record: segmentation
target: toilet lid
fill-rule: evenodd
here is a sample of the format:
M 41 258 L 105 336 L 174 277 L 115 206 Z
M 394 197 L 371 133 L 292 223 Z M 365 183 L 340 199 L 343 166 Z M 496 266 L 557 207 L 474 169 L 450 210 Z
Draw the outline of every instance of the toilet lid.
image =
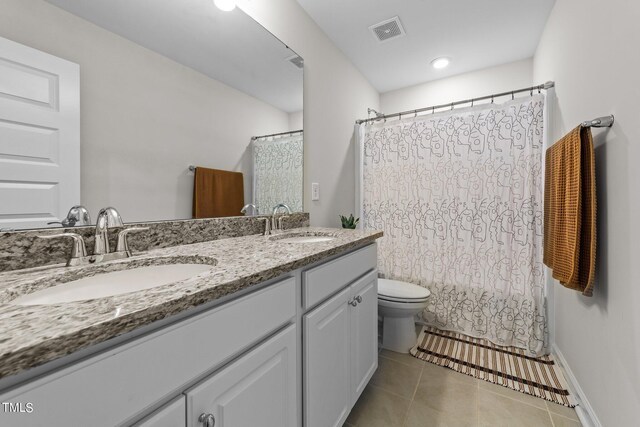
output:
M 413 284 L 396 280 L 384 279 L 378 279 L 378 294 L 382 299 L 405 300 L 424 300 L 430 295 L 430 291 L 423 287 Z

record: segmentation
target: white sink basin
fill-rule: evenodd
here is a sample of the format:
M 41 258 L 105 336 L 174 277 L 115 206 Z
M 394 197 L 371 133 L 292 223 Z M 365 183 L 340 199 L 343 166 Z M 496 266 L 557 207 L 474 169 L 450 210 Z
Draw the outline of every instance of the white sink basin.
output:
M 325 242 L 330 241 L 335 239 L 335 237 L 325 236 L 293 236 L 291 237 L 284 238 L 276 240 L 279 242 L 288 243 L 312 243 Z
M 190 278 L 210 270 L 213 266 L 204 264 L 167 264 L 140 267 L 117 271 L 98 274 L 54 286 L 22 296 L 10 302 L 15 305 L 42 305 L 81 301 L 118 295 L 158 287 Z

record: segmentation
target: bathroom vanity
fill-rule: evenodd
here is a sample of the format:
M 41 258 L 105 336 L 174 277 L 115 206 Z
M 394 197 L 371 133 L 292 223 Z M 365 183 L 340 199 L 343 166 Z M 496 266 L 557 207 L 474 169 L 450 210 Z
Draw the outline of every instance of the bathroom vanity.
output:
M 276 236 L 247 236 L 148 251 L 126 260 L 88 267 L 50 267 L 11 271 L 0 274 L 1 329 L 0 334 L 0 401 L 11 403 L 14 410 L 0 413 L 1 425 L 104 426 L 233 426 L 312 427 L 341 426 L 377 367 L 377 281 L 375 241 L 382 233 L 347 230 L 306 228 L 288 231 Z M 16 305 L 11 302 L 21 295 L 86 275 L 95 276 L 134 267 L 190 262 L 212 267 L 176 283 L 125 294 L 75 302 L 34 305 Z

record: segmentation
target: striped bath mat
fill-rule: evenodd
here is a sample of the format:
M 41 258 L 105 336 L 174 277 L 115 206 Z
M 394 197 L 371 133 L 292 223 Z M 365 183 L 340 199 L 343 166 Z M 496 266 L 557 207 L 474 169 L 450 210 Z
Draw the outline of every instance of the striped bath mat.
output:
M 569 393 L 567 383 L 560 369 L 550 356 L 534 357 L 527 356 L 524 350 L 511 347 L 503 347 L 497 346 L 486 340 L 474 338 L 454 332 L 442 331 L 435 328 L 424 326 L 421 332 L 417 344 L 410 352 L 415 357 L 495 384 L 503 386 L 569 407 L 575 407 L 576 403 Z

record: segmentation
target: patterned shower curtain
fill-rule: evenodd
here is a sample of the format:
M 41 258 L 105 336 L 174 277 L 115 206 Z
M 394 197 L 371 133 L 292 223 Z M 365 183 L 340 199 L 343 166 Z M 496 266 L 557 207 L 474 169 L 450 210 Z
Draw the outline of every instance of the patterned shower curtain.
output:
M 428 306 L 422 315 L 424 321 L 436 327 L 490 340 L 496 344 L 520 347 L 532 355 L 541 355 L 547 350 L 546 313 L 542 256 L 542 230 L 543 208 L 542 182 L 543 116 L 544 95 L 538 95 L 504 104 L 491 104 L 398 120 L 360 126 L 363 149 L 363 226 L 368 229 L 382 229 L 385 234 L 379 244 L 379 269 L 384 277 L 412 282 L 431 290 Z
M 253 158 L 254 186 L 253 201 L 261 215 L 270 213 L 274 206 L 280 203 L 286 203 L 293 212 L 301 212 L 303 201 L 303 134 L 264 140 L 257 140 L 253 142 Z

